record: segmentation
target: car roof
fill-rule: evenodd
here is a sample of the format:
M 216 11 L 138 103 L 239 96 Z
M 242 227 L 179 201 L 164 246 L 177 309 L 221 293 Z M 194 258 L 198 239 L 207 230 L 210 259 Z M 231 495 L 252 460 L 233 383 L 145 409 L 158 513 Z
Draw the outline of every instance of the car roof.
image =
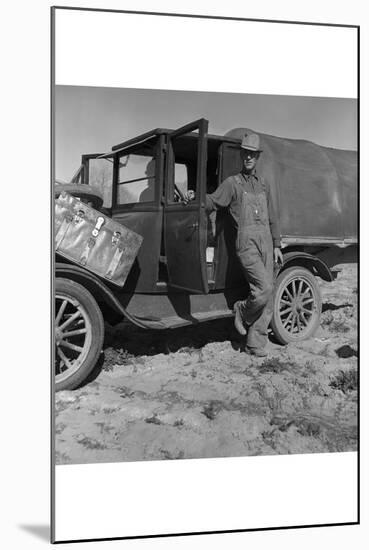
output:
M 174 129 L 162 128 L 156 128 L 150 131 L 139 135 L 118 144 L 114 145 L 110 151 L 100 156 L 100 158 L 104 158 L 112 156 L 129 147 L 142 143 L 142 144 L 158 136 L 163 135 L 168 135 L 175 131 Z M 238 144 L 242 141 L 240 139 L 231 137 L 213 134 L 208 134 L 206 139 L 213 141 L 224 142 L 232 144 Z M 191 132 L 180 137 L 187 139 L 193 139 L 198 137 L 198 134 L 195 132 Z

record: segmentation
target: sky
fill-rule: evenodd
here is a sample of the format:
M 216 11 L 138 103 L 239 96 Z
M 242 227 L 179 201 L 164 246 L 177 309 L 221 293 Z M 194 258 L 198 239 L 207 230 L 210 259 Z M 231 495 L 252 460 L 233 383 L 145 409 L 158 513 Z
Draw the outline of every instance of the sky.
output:
M 357 100 L 349 98 L 327 98 L 186 91 L 177 91 L 97 87 L 55 86 L 55 172 L 56 178 L 68 181 L 80 164 L 80 156 L 85 153 L 102 153 L 110 150 L 113 145 L 158 127 L 175 129 L 201 117 L 209 120 L 209 133 L 222 135 L 233 128 L 246 127 L 258 132 L 282 137 L 308 140 L 324 146 L 353 150 L 357 150 Z

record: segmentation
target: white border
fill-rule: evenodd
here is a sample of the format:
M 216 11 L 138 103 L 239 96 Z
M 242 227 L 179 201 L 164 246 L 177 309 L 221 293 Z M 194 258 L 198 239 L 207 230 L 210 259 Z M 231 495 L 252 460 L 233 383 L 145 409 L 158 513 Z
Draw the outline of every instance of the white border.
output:
M 249 93 L 338 97 L 357 97 L 357 29 L 340 27 L 329 27 L 248 21 L 201 19 L 185 17 L 142 15 L 119 13 L 56 10 L 56 85 L 103 86 Z M 79 38 L 71 41 L 70 36 Z
M 357 518 L 356 468 L 357 462 L 357 453 L 328 454 L 191 460 L 56 466 L 56 540 L 73 540 L 84 538 L 126 537 L 173 533 L 181 533 L 273 527 L 355 522 Z

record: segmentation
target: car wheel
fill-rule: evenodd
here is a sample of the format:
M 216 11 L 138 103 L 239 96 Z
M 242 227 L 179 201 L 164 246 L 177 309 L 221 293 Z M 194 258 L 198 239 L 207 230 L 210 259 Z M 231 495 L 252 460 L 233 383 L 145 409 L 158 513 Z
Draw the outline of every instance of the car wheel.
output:
M 76 388 L 84 381 L 94 368 L 100 356 L 104 339 L 104 320 L 100 309 L 96 301 L 89 291 L 79 283 L 68 279 L 57 278 L 55 285 L 55 390 L 72 390 Z
M 320 290 L 315 277 L 311 272 L 304 268 L 298 267 L 290 267 L 278 275 L 275 285 L 273 315 L 271 325 L 274 334 L 277 340 L 282 344 L 286 344 L 303 340 L 312 336 L 320 324 L 320 319 L 322 303 Z
M 54 187 L 54 192 L 55 198 L 58 198 L 60 194 L 64 191 L 76 197 L 80 198 L 82 202 L 91 203 L 91 206 L 96 209 L 100 209 L 103 204 L 103 196 L 97 188 L 89 185 L 83 184 L 79 184 L 63 183 L 61 184 L 56 184 Z

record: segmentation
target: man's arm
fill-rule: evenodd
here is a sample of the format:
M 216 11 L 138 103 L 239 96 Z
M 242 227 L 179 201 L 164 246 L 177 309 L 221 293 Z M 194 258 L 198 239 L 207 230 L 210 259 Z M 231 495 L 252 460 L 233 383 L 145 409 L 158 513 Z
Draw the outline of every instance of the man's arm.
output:
M 206 211 L 209 213 L 220 208 L 229 206 L 233 198 L 234 193 L 234 189 L 231 177 L 224 180 L 214 192 L 210 194 L 206 194 Z M 192 191 L 188 191 L 184 196 L 184 202 L 187 203 L 195 198 L 195 193 Z
M 214 192 L 210 194 L 206 194 L 206 211 L 210 212 L 217 209 L 229 206 L 233 198 L 234 194 L 234 188 L 233 183 L 231 178 L 225 179 Z
M 264 187 L 266 187 L 266 191 L 268 211 L 270 228 L 273 241 L 274 257 L 274 262 L 277 263 L 283 264 L 283 255 L 281 251 L 281 243 L 280 226 L 279 215 L 276 211 L 271 193 L 269 183 Z
M 281 244 L 280 227 L 279 216 L 276 211 L 273 200 L 272 195 L 271 197 L 270 187 L 267 182 L 265 186 L 266 190 L 267 204 L 268 209 L 269 221 L 270 228 L 273 241 L 273 246 L 276 248 L 280 248 Z

